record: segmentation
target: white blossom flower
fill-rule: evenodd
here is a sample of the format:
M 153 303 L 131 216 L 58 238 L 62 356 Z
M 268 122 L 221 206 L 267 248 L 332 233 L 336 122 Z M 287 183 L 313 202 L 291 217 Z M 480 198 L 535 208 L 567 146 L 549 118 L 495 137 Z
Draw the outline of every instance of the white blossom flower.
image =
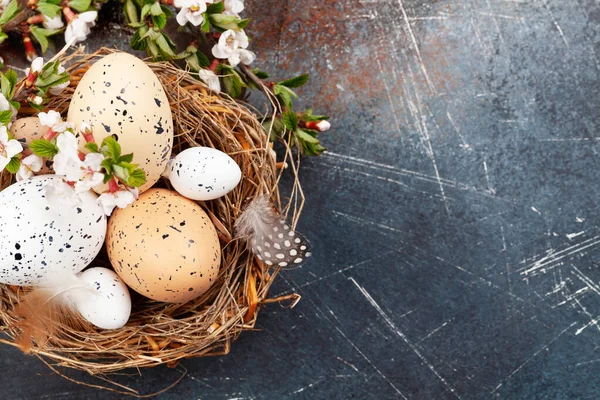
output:
M 224 9 L 223 14 L 226 15 L 236 16 L 239 17 L 239 13 L 241 13 L 244 9 L 244 5 L 242 1 L 238 0 L 224 0 Z
M 203 82 L 207 84 L 208 87 L 214 91 L 219 92 L 221 91 L 221 87 L 220 83 L 219 78 L 212 70 L 206 69 L 200 69 L 198 72 L 199 77 Z
M 65 132 L 68 129 L 74 129 L 74 125 L 72 123 L 63 121 L 61 115 L 57 112 L 51 109 L 48 113 L 40 112 L 38 116 L 41 125 L 44 126 L 50 127 L 54 132 L 59 133 Z
M 108 192 L 100 195 L 96 202 L 102 206 L 106 215 L 110 216 L 115 207 L 118 207 L 122 209 L 127 207 L 127 206 L 135 201 L 136 197 L 131 191 L 127 190 L 120 190 L 113 193 Z
M 14 139 L 9 139 L 8 132 L 6 126 L 0 126 L 0 171 L 4 169 L 8 164 L 10 162 L 11 158 L 23 151 L 22 145 L 18 141 Z
M 88 153 L 81 165 L 83 172 L 83 177 L 75 183 L 75 189 L 77 193 L 85 192 L 101 184 L 104 178 L 104 174 L 100 172 L 102 168 L 101 164 L 105 157 L 99 153 Z
M 83 202 L 79 196 L 71 186 L 62 180 L 58 179 L 54 180 L 50 180 L 44 187 L 44 195 L 49 204 L 58 207 L 74 207 L 79 205 Z
M 56 174 L 64 177 L 69 182 L 76 182 L 83 178 L 85 174 L 84 165 L 79 158 L 78 151 L 78 140 L 71 132 L 67 131 L 58 136 L 56 142 L 59 152 L 54 157 L 53 167 Z
M 97 17 L 98 11 L 87 11 L 77 15 L 73 20 L 71 20 L 65 31 L 65 40 L 68 44 L 72 39 L 76 39 L 74 43 L 84 41 L 91 32 L 91 27 L 95 26 L 95 21 Z
M 241 62 L 244 64 L 249 64 L 253 62 L 255 58 L 255 54 L 250 51 L 246 50 L 249 44 L 247 36 L 243 30 L 238 31 L 228 30 L 221 34 L 218 43 L 213 46 L 212 51 L 213 56 L 220 59 L 227 59 L 231 65 L 235 67 Z
M 31 69 L 27 68 L 25 71 L 26 75 L 29 75 L 30 72 L 36 74 L 40 72 L 44 66 L 44 62 L 42 57 L 37 57 L 32 61 L 31 65 Z
M 29 179 L 33 176 L 35 172 L 39 172 L 43 165 L 43 159 L 35 154 L 31 154 L 21 160 L 21 164 L 16 176 L 17 181 L 25 180 Z
M 201 25 L 204 21 L 203 13 L 207 11 L 207 3 L 213 3 L 213 0 L 205 1 L 207 0 L 174 0 L 174 6 L 181 9 L 177 15 L 176 19 L 180 26 L 184 26 L 188 22 L 195 26 Z
M 57 15 L 53 18 L 48 18 L 50 17 L 44 15 L 44 17 L 43 26 L 47 29 L 60 29 L 64 27 L 64 24 L 61 16 Z
M 324 132 L 330 129 L 331 125 L 327 120 L 322 120 L 318 122 L 316 126 L 317 126 L 317 130 L 321 132 Z
M 64 90 L 64 89 L 68 87 L 70 83 L 70 80 L 58 85 L 50 87 L 49 91 L 50 93 L 51 94 L 56 96 L 57 95 L 61 94 Z M 57 70 L 58 74 L 65 72 L 65 68 L 61 65 L 60 64 Z

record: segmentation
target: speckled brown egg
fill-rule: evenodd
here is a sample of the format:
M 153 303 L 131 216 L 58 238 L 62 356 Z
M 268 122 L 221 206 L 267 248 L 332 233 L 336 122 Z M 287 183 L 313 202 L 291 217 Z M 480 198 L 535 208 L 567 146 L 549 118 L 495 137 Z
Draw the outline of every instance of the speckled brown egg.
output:
M 221 257 L 221 251 L 215 227 L 206 213 L 198 204 L 167 189 L 150 189 L 144 193 L 131 205 L 124 209 L 116 209 L 109 221 L 106 239 L 106 246 L 111 263 L 119 276 L 130 288 L 147 297 L 158 301 L 178 303 L 189 301 L 205 293 L 214 282 L 218 274 Z
M 47 132 L 49 128 L 41 125 L 38 117 L 27 117 L 15 120 L 10 129 L 10 131 L 14 138 L 23 144 L 30 145 L 33 140 L 41 139 L 43 135 Z M 37 175 L 41 175 L 53 173 L 52 165 L 52 161 L 46 159 L 40 171 L 35 173 Z
M 86 72 L 73 95 L 69 108 L 67 120 L 78 126 L 85 121 L 92 126 L 95 138 L 98 145 L 106 136 L 115 135 L 122 148 L 122 154 L 134 153 L 134 162 L 146 171 L 147 182 L 139 189 L 143 192 L 156 183 L 165 169 L 170 157 L 173 141 L 173 124 L 170 106 L 163 87 L 154 73 L 142 60 L 125 53 L 114 53 L 100 59 Z M 82 150 L 85 143 L 81 137 L 80 143 Z

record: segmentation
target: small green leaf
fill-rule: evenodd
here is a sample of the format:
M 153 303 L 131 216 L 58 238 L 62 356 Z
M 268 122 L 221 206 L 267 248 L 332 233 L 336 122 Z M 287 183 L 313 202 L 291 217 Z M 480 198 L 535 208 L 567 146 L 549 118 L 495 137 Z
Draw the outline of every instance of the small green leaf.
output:
M 11 110 L 8 110 L 4 111 L 0 111 L 0 125 L 6 125 L 11 122 L 12 117 L 12 113 Z
M 285 108 L 292 108 L 292 97 L 298 98 L 295 92 L 288 88 L 279 84 L 275 84 L 273 88 L 274 92 L 279 100 Z
M 246 19 L 241 19 L 237 24 L 239 29 L 241 30 L 245 28 L 248 24 L 250 21 L 250 19 L 248 18 Z
M 119 158 L 119 163 L 131 163 L 133 160 L 133 155 L 131 152 L 130 154 L 124 155 Z
M 270 75 L 267 73 L 257 68 L 256 68 L 252 70 L 252 71 L 256 77 L 257 77 L 260 79 L 265 79 L 269 78 Z
M 85 146 L 86 149 L 93 153 L 98 153 L 99 151 L 99 149 L 97 144 L 92 142 L 87 142 Z
M 3 10 L 0 16 L 0 25 L 1 25 L 5 24 L 11 20 L 19 13 L 20 9 L 17 0 L 12 0 Z
M 4 42 L 8 37 L 8 35 L 3 32 L 0 32 L 0 44 Z M 3 68 L 3 65 L 2 66 Z
M 305 131 L 298 129 L 295 133 L 297 137 L 298 137 L 304 141 L 307 142 L 311 143 L 316 144 L 320 143 L 318 139 L 314 137 Z
M 125 15 L 128 23 L 130 24 L 139 22 L 138 11 L 138 10 L 135 4 L 132 0 L 126 0 L 124 5 Z
M 295 88 L 300 87 L 306 84 L 308 80 L 309 76 L 308 74 L 303 74 L 293 78 L 279 82 L 278 84 L 284 86 L 288 88 Z
M 208 18 L 211 24 L 216 27 L 226 30 L 230 29 L 238 31 L 241 29 L 239 25 L 242 20 L 239 17 L 221 14 L 208 14 Z
M 19 157 L 18 156 L 14 156 L 7 165 L 6 168 L 7 171 L 12 174 L 16 174 L 20 167 L 21 162 Z
M 120 145 L 113 136 L 107 136 L 103 141 L 101 145 L 100 152 L 106 157 L 110 157 L 115 163 L 120 158 L 121 154 L 121 147 Z
M 286 128 L 292 132 L 296 130 L 298 126 L 298 119 L 296 113 L 292 110 L 288 110 L 282 114 L 282 120 Z
M 112 178 L 113 180 L 113 176 L 112 174 L 108 175 L 110 174 L 105 174 L 104 177 L 103 181 L 105 184 L 109 182 Z
M 165 15 L 167 19 L 172 17 L 173 15 L 172 11 L 166 6 L 161 4 L 162 11 Z
M 152 6 L 152 4 L 146 4 L 142 7 L 141 14 L 141 20 L 144 20 L 149 13 L 150 13 Z
M 302 121 L 309 122 L 316 122 L 329 119 L 329 117 L 322 115 L 313 115 L 313 110 L 311 109 L 307 109 L 301 114 L 300 118 Z
M 209 67 L 211 62 L 210 61 L 208 57 L 203 53 L 201 52 L 197 52 L 196 54 L 198 58 L 198 62 L 201 68 L 205 68 Z
M 70 0 L 68 3 L 69 7 L 79 12 L 83 12 L 87 10 L 89 8 L 91 4 L 91 0 Z
M 224 4 L 223 2 L 219 2 L 217 3 L 209 4 L 206 11 L 207 14 L 219 14 L 223 12 L 224 10 Z
M 167 17 L 163 14 L 162 13 L 156 16 L 153 15 L 152 17 L 152 21 L 155 26 L 162 30 L 166 25 L 167 19 Z
M 45 157 L 52 158 L 57 154 L 59 150 L 57 146 L 53 143 L 49 141 L 41 139 L 33 140 L 30 145 L 30 149 L 37 155 L 41 157 Z
M 101 166 L 105 169 L 106 173 L 105 180 L 105 184 L 111 178 L 107 179 L 106 180 L 106 176 L 112 177 L 112 166 L 113 164 L 111 159 L 107 158 L 102 161 Z
M 165 38 L 164 34 L 160 34 L 158 38 L 156 39 L 156 43 L 160 49 L 163 54 L 170 57 L 174 57 L 175 55 L 170 45 Z
M 204 13 L 203 16 L 203 22 L 201 25 L 201 30 L 206 33 L 210 31 L 210 20 L 207 13 Z
M 130 177 L 129 170 L 117 164 L 113 164 L 112 169 L 113 167 L 113 174 L 123 182 L 128 182 Z
M 56 16 L 60 14 L 62 8 L 58 5 L 49 3 L 50 2 L 38 2 L 37 5 L 37 10 L 43 14 L 44 15 L 51 19 L 56 17 Z
M 150 8 L 150 12 L 152 16 L 158 16 L 162 14 L 163 14 L 162 9 L 160 5 L 160 2 L 156 1 L 156 2 L 152 4 Z
M 136 169 L 130 173 L 129 180 L 127 181 L 127 185 L 133 187 L 138 187 L 143 185 L 146 181 L 146 177 L 145 172 L 141 169 Z

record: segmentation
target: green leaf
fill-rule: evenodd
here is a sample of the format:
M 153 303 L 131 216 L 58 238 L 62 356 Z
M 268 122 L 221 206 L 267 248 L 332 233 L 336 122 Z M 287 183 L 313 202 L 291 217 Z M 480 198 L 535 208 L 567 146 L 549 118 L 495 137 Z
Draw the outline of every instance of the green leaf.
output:
M 140 31 L 141 29 L 135 32 L 130 41 L 130 46 L 135 50 L 145 50 L 146 46 L 145 41 L 141 40 Z
M 308 80 L 309 76 L 308 74 L 303 74 L 293 78 L 279 82 L 278 84 L 284 86 L 288 88 L 295 88 L 300 87 L 306 84 Z
M 120 159 L 121 153 L 121 146 L 113 136 L 107 136 L 103 141 L 101 145 L 100 151 L 105 157 L 109 157 L 115 162 Z
M 112 169 L 113 163 L 111 159 L 107 158 L 102 161 L 101 166 L 105 169 L 106 173 L 105 179 L 105 183 L 108 182 L 112 176 Z M 106 176 L 109 176 L 108 180 L 107 178 L 106 180 Z
M 243 28 L 239 28 L 240 21 L 244 21 L 239 18 L 240 17 L 221 14 L 208 14 L 208 18 L 211 24 L 216 27 L 220 28 L 224 30 L 232 29 L 233 30 L 238 31 Z
M 203 22 L 201 25 L 201 30 L 206 33 L 210 31 L 210 21 L 207 13 L 204 13 L 203 16 Z
M 130 174 L 128 169 L 118 164 L 113 164 L 112 166 L 113 170 L 113 174 L 117 177 L 123 182 L 125 182 L 125 183 L 129 181 Z
M 0 73 L 0 88 L 3 95 L 8 99 L 12 99 L 12 95 L 13 88 L 10 81 L 7 77 L 6 75 Z
M 139 169 L 136 169 L 130 173 L 129 180 L 127 181 L 127 185 L 133 187 L 138 187 L 146 183 L 146 176 L 144 170 L 137 168 Z
M 156 39 L 156 43 L 160 49 L 163 54 L 170 57 L 174 57 L 175 55 L 170 45 L 165 38 L 166 37 L 162 34 Z
M 69 7 L 79 12 L 83 12 L 87 10 L 89 8 L 91 4 L 91 0 L 70 0 L 68 3 Z
M 130 24 L 139 22 L 138 11 L 138 9 L 135 4 L 132 0 L 126 0 L 124 5 L 125 15 L 128 23 Z
M 293 110 L 288 110 L 282 114 L 282 120 L 286 128 L 292 132 L 296 130 L 298 126 L 298 118 L 296 114 Z
M 113 180 L 113 175 L 111 174 L 105 174 L 104 177 L 103 181 L 105 184 L 108 183 L 112 178 Z
M 30 31 L 35 41 L 36 40 L 40 45 L 43 53 L 44 52 L 45 53 L 48 47 L 48 40 L 46 36 L 40 31 L 43 30 L 39 28 L 35 25 L 30 26 Z
M 224 64 L 219 64 L 216 72 L 222 74 L 221 80 L 223 84 L 223 90 L 227 93 L 232 97 L 236 98 L 241 96 L 246 85 L 241 78 L 234 68 L 228 65 Z
M 270 75 L 267 73 L 257 68 L 256 68 L 252 70 L 252 71 L 256 77 L 257 77 L 260 79 L 265 79 L 269 78 Z
M 163 14 L 162 9 L 159 2 L 157 1 L 151 5 L 150 12 L 152 16 L 157 16 Z
M 208 14 L 219 14 L 223 12 L 224 10 L 224 4 L 223 2 L 219 2 L 217 3 L 209 4 L 206 12 Z
M 20 108 L 20 103 L 16 101 L 9 100 L 10 105 L 18 111 Z
M 0 44 L 4 42 L 8 37 L 8 35 L 3 32 L 0 32 Z
M 210 61 L 208 57 L 203 53 L 201 52 L 197 52 L 196 54 L 198 58 L 198 62 L 201 68 L 205 68 L 209 67 L 211 62 Z
M 141 20 L 144 20 L 149 13 L 150 13 L 152 8 L 152 4 L 146 4 L 142 7 L 141 14 Z
M 16 174 L 20 167 L 21 162 L 19 157 L 18 156 L 14 156 L 7 165 L 6 168 L 7 171 L 12 174 Z
M 329 117 L 322 115 L 313 115 L 313 110 L 311 109 L 307 109 L 301 114 L 300 118 L 302 121 L 309 122 L 316 122 L 329 119 Z
M 99 153 L 99 148 L 97 144 L 92 142 L 87 142 L 85 146 L 86 149 L 93 153 Z
M 160 13 L 162 14 L 155 16 L 153 15 L 151 19 L 152 19 L 153 24 L 161 30 L 166 26 L 167 18 L 164 14 Z
M 162 11 L 165 15 L 167 19 L 173 17 L 173 14 L 171 10 L 166 6 L 161 4 Z
M 37 156 L 44 157 L 52 158 L 57 154 L 59 150 L 57 146 L 53 143 L 49 141 L 41 139 L 31 141 L 30 148 Z
M 4 111 L 0 111 L 0 125 L 6 125 L 11 122 L 12 117 L 12 113 L 11 110 L 8 110 Z
M 129 153 L 131 154 L 124 155 L 119 158 L 118 162 L 121 163 L 131 163 L 133 160 L 133 153 Z
M 252 19 L 246 18 L 248 19 L 242 19 L 239 21 L 238 22 L 238 28 L 241 30 L 245 28 L 251 20 Z
M 19 6 L 17 0 L 13 0 L 5 7 L 0 16 L 0 25 L 6 24 L 8 22 L 14 18 L 19 12 L 20 11 Z
M 62 8 L 58 5 L 49 3 L 50 2 L 38 2 L 37 5 L 37 10 L 49 18 L 53 18 L 60 14 Z
M 298 98 L 295 92 L 288 88 L 279 84 L 275 84 L 273 88 L 274 93 L 275 93 L 279 100 L 285 108 L 292 108 L 292 97 Z
M 318 139 L 314 137 L 310 134 L 303 130 L 299 129 L 295 131 L 296 136 L 304 141 L 309 143 L 318 144 L 320 143 Z

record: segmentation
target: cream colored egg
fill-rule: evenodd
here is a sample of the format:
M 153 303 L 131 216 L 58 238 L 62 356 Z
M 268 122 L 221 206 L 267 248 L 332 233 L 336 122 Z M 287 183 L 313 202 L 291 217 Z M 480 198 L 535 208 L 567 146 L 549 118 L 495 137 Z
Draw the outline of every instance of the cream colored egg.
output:
M 146 171 L 147 182 L 140 188 L 141 192 L 150 188 L 161 176 L 170 158 L 173 141 L 173 124 L 170 106 L 164 90 L 159 80 L 149 67 L 141 60 L 126 53 L 114 53 L 99 60 L 86 72 L 73 95 L 69 108 L 67 120 L 78 126 L 85 121 L 92 126 L 96 142 L 100 144 L 106 136 L 115 135 L 122 148 L 122 154 L 134 153 L 134 162 Z M 81 149 L 86 144 L 80 139 Z
M 26 117 L 14 121 L 10 129 L 10 131 L 14 138 L 25 145 L 29 146 L 33 140 L 41 139 L 48 130 L 50 128 L 40 125 L 39 117 Z M 40 171 L 35 174 L 37 175 L 41 175 L 53 173 L 52 164 L 51 160 L 46 159 Z
M 200 296 L 208 290 L 217 278 L 221 257 L 221 250 L 215 227 L 206 213 L 198 204 L 167 189 L 150 189 L 144 193 L 131 205 L 124 209 L 116 209 L 109 221 L 106 240 L 106 246 L 111 263 L 119 276 L 130 288 L 147 297 L 158 301 L 178 303 L 186 302 Z

